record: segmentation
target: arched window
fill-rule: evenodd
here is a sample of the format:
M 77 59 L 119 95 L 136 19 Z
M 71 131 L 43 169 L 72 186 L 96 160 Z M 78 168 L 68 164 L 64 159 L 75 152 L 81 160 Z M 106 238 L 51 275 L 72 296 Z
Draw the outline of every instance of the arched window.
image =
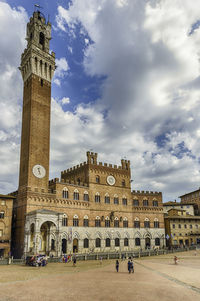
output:
M 123 221 L 123 226 L 124 228 L 128 228 L 128 219 L 125 217 Z
M 139 206 L 139 200 L 137 199 L 133 199 L 133 206 Z
M 150 222 L 148 218 L 145 218 L 144 225 L 145 228 L 150 228 Z
M 51 80 L 52 72 L 52 68 L 50 64 L 49 69 L 49 77 Z
M 100 194 L 97 192 L 95 195 L 95 201 L 96 203 L 100 203 Z
M 95 227 L 101 227 L 101 221 L 99 216 L 97 216 L 95 220 Z
M 140 238 L 135 238 L 135 244 L 136 246 L 140 246 Z
M 37 73 L 38 62 L 37 57 L 35 57 L 35 67 Z
M 79 200 L 79 193 L 77 189 L 75 189 L 74 192 L 74 200 Z
M 84 194 L 84 201 L 89 201 L 89 196 L 87 191 L 85 191 Z
M 115 246 L 118 247 L 120 246 L 120 239 L 119 238 L 115 238 Z
M 115 194 L 114 197 L 114 204 L 119 204 L 119 200 L 118 195 Z
M 62 219 L 62 226 L 68 226 L 68 220 L 66 215 L 64 215 Z
M 155 218 L 154 221 L 154 228 L 159 228 L 159 222 L 157 218 Z
M 100 238 L 96 238 L 96 248 L 100 248 L 101 246 L 101 239 Z
M 105 203 L 109 204 L 110 202 L 110 198 L 108 193 L 106 193 L 105 198 Z
M 124 178 L 122 181 L 122 187 L 125 187 L 126 185 Z
M 83 223 L 84 228 L 85 227 L 89 227 L 89 220 L 87 215 L 85 217 L 84 215 Z
M 89 248 L 89 242 L 88 238 L 85 238 L 84 241 L 84 248 Z
M 105 218 L 105 227 L 110 227 L 110 220 L 108 216 Z
M 128 238 L 124 238 L 124 246 L 129 246 L 129 242 Z
M 154 207 L 158 207 L 158 201 L 157 200 L 153 200 L 153 205 Z
M 125 206 L 127 206 L 127 199 L 128 198 L 124 197 L 122 199 L 122 204 Z
M 114 227 L 118 228 L 119 226 L 119 219 L 116 217 L 115 216 L 114 223 Z
M 73 220 L 73 225 L 74 227 L 78 227 L 79 225 L 79 220 L 77 215 L 74 215 Z
M 160 246 L 160 238 L 155 238 L 155 246 Z
M 79 177 L 77 180 L 78 185 L 80 185 L 81 180 L 80 179 Z
M 0 211 L 0 219 L 4 219 L 5 213 L 4 211 Z
M 68 199 L 68 189 L 66 188 L 64 188 L 62 192 L 62 197 L 66 199 Z
M 100 182 L 100 178 L 97 174 L 96 179 L 96 183 L 99 184 Z
M 110 247 L 110 238 L 106 238 L 106 242 L 105 245 L 106 247 Z
M 134 228 L 140 228 L 140 222 L 138 218 L 135 218 L 134 224 Z
M 43 33 L 41 32 L 40 31 L 39 38 L 39 43 L 44 46 L 45 37 Z
M 145 199 L 143 201 L 143 206 L 148 206 L 148 201 L 149 200 Z

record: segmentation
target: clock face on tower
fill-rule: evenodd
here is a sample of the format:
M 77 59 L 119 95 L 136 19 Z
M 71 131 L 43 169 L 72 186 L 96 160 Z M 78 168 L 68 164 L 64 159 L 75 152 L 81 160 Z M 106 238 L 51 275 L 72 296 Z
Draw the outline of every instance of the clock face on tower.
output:
M 32 173 L 33 171 L 34 176 L 38 178 L 42 178 L 45 177 L 46 173 L 46 172 L 45 168 L 41 165 L 37 164 L 38 165 L 33 166 Z
M 110 174 L 107 178 L 107 183 L 112 186 L 113 185 L 115 184 L 115 178 L 111 175 Z

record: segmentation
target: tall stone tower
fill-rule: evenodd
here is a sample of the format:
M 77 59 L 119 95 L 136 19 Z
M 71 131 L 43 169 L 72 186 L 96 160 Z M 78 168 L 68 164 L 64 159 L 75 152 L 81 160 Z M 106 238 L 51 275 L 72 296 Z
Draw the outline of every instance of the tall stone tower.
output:
M 12 247 L 13 255 L 17 257 L 22 256 L 23 252 L 25 229 L 25 223 L 26 215 L 29 211 L 34 209 L 30 202 L 31 198 L 34 193 L 39 197 L 48 193 L 49 169 L 50 128 L 51 94 L 51 83 L 55 68 L 55 54 L 49 51 L 49 44 L 51 37 L 51 24 L 47 22 L 40 12 L 36 11 L 30 19 L 30 21 L 27 25 L 27 33 L 26 37 L 27 43 L 27 47 L 22 55 L 20 69 L 24 83 L 23 100 L 22 130 L 21 137 L 20 171 L 19 178 L 19 186 L 16 201 L 14 204 L 14 217 Z
M 51 82 L 55 68 L 55 53 L 49 53 L 49 42 L 51 38 L 51 24 L 48 22 L 46 23 L 45 19 L 38 10 L 33 15 L 27 25 L 27 34 L 26 38 L 27 42 L 27 47 L 22 55 L 20 68 L 24 83 L 23 106 L 22 128 L 21 143 L 20 167 L 19 186 L 19 191 L 27 187 L 33 189 L 37 187 L 39 191 L 48 192 L 49 171 L 49 157 L 50 135 L 50 121 L 51 99 Z

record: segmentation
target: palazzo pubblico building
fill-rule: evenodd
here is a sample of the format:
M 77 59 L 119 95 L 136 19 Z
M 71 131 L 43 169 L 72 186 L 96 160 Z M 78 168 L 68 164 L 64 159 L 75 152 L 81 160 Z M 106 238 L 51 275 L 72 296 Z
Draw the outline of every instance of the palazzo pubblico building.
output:
M 20 69 L 24 84 L 20 165 L 19 184 L 18 191 L 14 193 L 13 212 L 12 253 L 15 257 L 20 257 L 24 254 L 44 254 L 58 256 L 66 253 L 111 252 L 119 252 L 156 247 L 163 247 L 165 243 L 164 219 L 162 197 L 162 192 L 136 191 L 131 191 L 131 178 L 130 161 L 122 159 L 120 166 L 98 162 L 98 153 L 86 152 L 86 161 L 69 169 L 61 171 L 61 177 L 49 181 L 50 120 L 51 102 L 51 83 L 55 68 L 55 53 L 49 51 L 49 44 L 51 37 L 51 24 L 47 22 L 40 12 L 36 10 L 27 25 L 27 47 L 22 55 Z

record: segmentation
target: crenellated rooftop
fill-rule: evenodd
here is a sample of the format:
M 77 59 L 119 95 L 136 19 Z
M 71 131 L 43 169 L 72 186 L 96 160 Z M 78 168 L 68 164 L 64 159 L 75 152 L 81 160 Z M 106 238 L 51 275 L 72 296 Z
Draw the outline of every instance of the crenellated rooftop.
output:
M 132 190 L 132 192 L 130 193 L 134 194 L 149 195 L 157 195 L 162 194 L 162 192 L 158 192 L 148 191 Z

